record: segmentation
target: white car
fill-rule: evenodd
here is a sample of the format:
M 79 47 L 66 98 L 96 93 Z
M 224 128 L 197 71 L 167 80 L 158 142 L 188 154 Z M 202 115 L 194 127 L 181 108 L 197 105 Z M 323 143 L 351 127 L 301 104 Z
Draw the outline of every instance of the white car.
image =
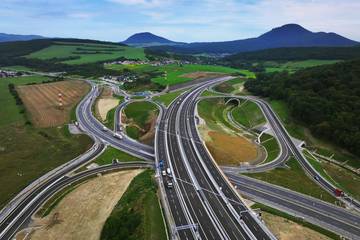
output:
M 104 126 L 102 129 L 103 131 L 107 131 L 108 129 Z
M 113 137 L 117 138 L 121 140 L 123 139 L 123 136 L 121 134 L 115 133 L 114 132 Z
M 166 171 L 164 169 L 162 172 L 162 176 L 166 176 Z

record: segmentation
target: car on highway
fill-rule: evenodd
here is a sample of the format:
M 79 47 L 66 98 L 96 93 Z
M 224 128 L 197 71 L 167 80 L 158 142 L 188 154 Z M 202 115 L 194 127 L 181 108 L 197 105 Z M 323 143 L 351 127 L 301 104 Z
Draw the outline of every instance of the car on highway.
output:
M 166 176 L 166 171 L 164 169 L 162 172 L 162 176 Z
M 108 130 L 104 125 L 102 129 L 103 131 L 107 131 Z
M 170 181 L 167 182 L 167 186 L 169 189 L 173 188 L 173 183 Z
M 123 138 L 123 136 L 122 135 L 118 133 L 114 133 L 113 136 L 115 138 L 122 140 Z

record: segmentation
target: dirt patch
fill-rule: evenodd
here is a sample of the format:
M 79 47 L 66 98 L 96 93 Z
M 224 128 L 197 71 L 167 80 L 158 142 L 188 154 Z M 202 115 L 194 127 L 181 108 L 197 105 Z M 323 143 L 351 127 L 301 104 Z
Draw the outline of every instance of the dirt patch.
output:
M 102 121 L 106 121 L 107 114 L 109 111 L 117 106 L 118 106 L 119 100 L 115 98 L 102 98 L 97 101 L 97 110 L 100 117 Z
M 226 74 L 211 72 L 194 72 L 190 73 L 182 74 L 180 77 L 196 79 L 201 78 L 215 77 L 224 75 Z
M 146 125 L 145 132 L 146 133 L 142 136 L 141 136 L 139 140 L 143 143 L 147 144 L 151 146 L 153 146 L 154 142 L 155 134 L 155 127 L 157 119 L 157 114 L 156 114 L 153 112 L 152 112 Z
M 82 81 L 62 81 L 60 82 L 32 85 L 18 86 L 17 90 L 24 104 L 32 122 L 37 127 L 52 127 L 61 125 L 70 121 L 70 113 L 73 108 L 89 90 L 90 86 L 86 83 Z M 59 107 L 59 95 L 61 93 L 63 105 Z
M 257 157 L 257 149 L 255 145 L 250 141 L 244 137 L 238 136 L 233 136 L 223 133 L 213 131 L 209 131 L 208 134 L 212 141 L 207 141 L 206 144 L 210 152 L 219 165 L 233 165 L 237 166 L 242 163 L 254 161 Z
M 52 211 L 48 216 L 42 219 L 35 219 L 32 225 L 35 230 L 27 237 L 32 240 L 43 239 L 60 239 L 64 240 L 71 239 L 85 239 L 89 240 L 94 239 L 99 239 L 103 225 L 114 207 L 125 191 L 133 178 L 143 170 L 130 170 L 128 171 L 122 171 L 117 173 L 109 174 L 92 179 L 82 184 L 64 198 Z M 19 233 L 16 239 L 20 239 L 21 234 Z
M 296 223 L 281 217 L 277 216 L 264 212 L 262 212 L 262 217 L 271 232 L 280 240 L 291 240 L 295 239 L 310 240 L 326 240 L 331 239 L 326 236 L 311 229 L 302 226 Z
M 108 112 L 112 109 L 119 105 L 119 99 L 113 97 L 113 93 L 111 88 L 107 87 L 102 87 L 100 91 L 102 91 L 101 92 L 95 103 L 95 116 L 101 121 L 106 121 L 106 117 Z

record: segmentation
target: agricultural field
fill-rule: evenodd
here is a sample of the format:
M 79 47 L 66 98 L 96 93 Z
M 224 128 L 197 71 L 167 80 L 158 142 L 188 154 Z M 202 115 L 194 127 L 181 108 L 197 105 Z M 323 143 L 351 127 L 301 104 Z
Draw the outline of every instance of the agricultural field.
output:
M 154 178 L 153 171 L 149 170 L 146 170 L 134 178 L 124 194 L 113 210 L 110 216 L 106 221 L 101 233 L 100 240 L 125 239 L 138 239 L 159 240 L 163 240 L 167 239 L 163 218 L 160 208 L 160 204 L 158 200 L 156 185 Z
M 266 72 L 274 72 L 287 71 L 291 73 L 293 73 L 299 70 L 306 68 L 312 67 L 329 64 L 333 64 L 339 62 L 339 60 L 306 60 L 302 61 L 290 61 L 285 63 L 269 62 L 265 62 L 264 64 Z
M 139 102 L 134 102 L 127 105 L 123 111 L 123 117 L 125 120 L 126 127 L 125 129 L 128 136 L 134 139 L 137 139 L 144 143 L 152 145 L 155 134 L 155 125 L 158 113 L 157 106 L 152 103 L 144 101 Z
M 0 116 L 8 116 L 0 118 L 0 180 L 2 184 L 0 191 L 0 208 L 4 206 L 8 201 L 35 179 L 62 164 L 74 158 L 89 149 L 92 144 L 92 140 L 85 135 L 71 135 L 66 125 L 61 126 L 54 128 L 35 128 L 28 119 L 24 105 L 17 103 L 9 91 L 8 84 L 14 84 L 14 86 L 18 86 L 31 83 L 39 83 L 52 80 L 46 77 L 34 76 L 28 77 L 6 78 L 0 79 L 0 103 L 2 107 L 0 109 Z
M 209 77 L 220 76 L 223 74 L 241 74 L 248 78 L 254 78 L 255 74 L 247 70 L 241 70 L 228 67 L 211 65 L 190 64 L 180 65 L 175 64 L 160 66 L 153 66 L 146 64 L 142 65 L 106 65 L 105 68 L 115 70 L 122 70 L 127 69 L 132 70 L 136 72 L 141 73 L 152 71 L 158 71 L 162 75 L 151 79 L 153 83 L 157 83 L 163 86 L 169 85 L 173 85 L 186 82 L 195 79 L 203 77 Z M 166 77 L 164 76 L 166 71 Z
M 98 62 L 103 61 L 109 61 L 123 57 L 129 59 L 139 59 L 144 60 L 145 58 L 144 50 L 141 48 L 134 48 L 125 46 L 121 46 L 101 44 L 79 43 L 71 43 L 55 42 L 55 44 L 51 46 L 41 50 L 32 53 L 27 56 L 29 58 L 34 58 L 44 60 L 52 59 L 56 58 L 61 59 L 59 60 L 73 57 L 74 59 L 61 61 L 64 63 L 69 64 L 82 64 Z
M 16 88 L 25 106 L 32 123 L 37 127 L 52 127 L 62 125 L 70 120 L 70 113 L 83 96 L 89 91 L 90 87 L 88 84 L 82 81 L 60 81 L 60 82 L 41 84 L 28 85 L 24 86 L 19 86 Z M 58 94 L 62 94 L 63 106 L 60 108 L 58 101 Z
M 49 81 L 49 78 L 41 76 L 29 76 L 27 77 L 3 78 L 0 79 L 0 101 L 1 105 L 0 110 L 0 116 L 7 116 L 5 117 L 0 117 L 0 127 L 12 123 L 25 123 L 24 109 L 22 105 L 16 104 L 15 98 L 11 94 L 9 90 L 9 84 L 14 84 L 14 86 L 27 84 L 32 83 L 40 83 L 44 81 Z

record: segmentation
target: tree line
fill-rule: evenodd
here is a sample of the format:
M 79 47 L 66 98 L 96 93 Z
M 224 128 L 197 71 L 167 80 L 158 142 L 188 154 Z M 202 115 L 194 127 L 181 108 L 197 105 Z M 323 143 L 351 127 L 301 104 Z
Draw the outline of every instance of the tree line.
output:
M 322 66 L 301 70 L 291 75 L 287 72 L 275 73 L 259 73 L 256 79 L 250 79 L 245 83 L 245 87 L 254 94 L 273 99 L 278 99 L 283 100 L 288 104 L 291 115 L 308 126 L 314 135 L 324 138 L 345 148 L 356 155 L 360 156 L 360 60 L 355 60 L 335 64 Z

